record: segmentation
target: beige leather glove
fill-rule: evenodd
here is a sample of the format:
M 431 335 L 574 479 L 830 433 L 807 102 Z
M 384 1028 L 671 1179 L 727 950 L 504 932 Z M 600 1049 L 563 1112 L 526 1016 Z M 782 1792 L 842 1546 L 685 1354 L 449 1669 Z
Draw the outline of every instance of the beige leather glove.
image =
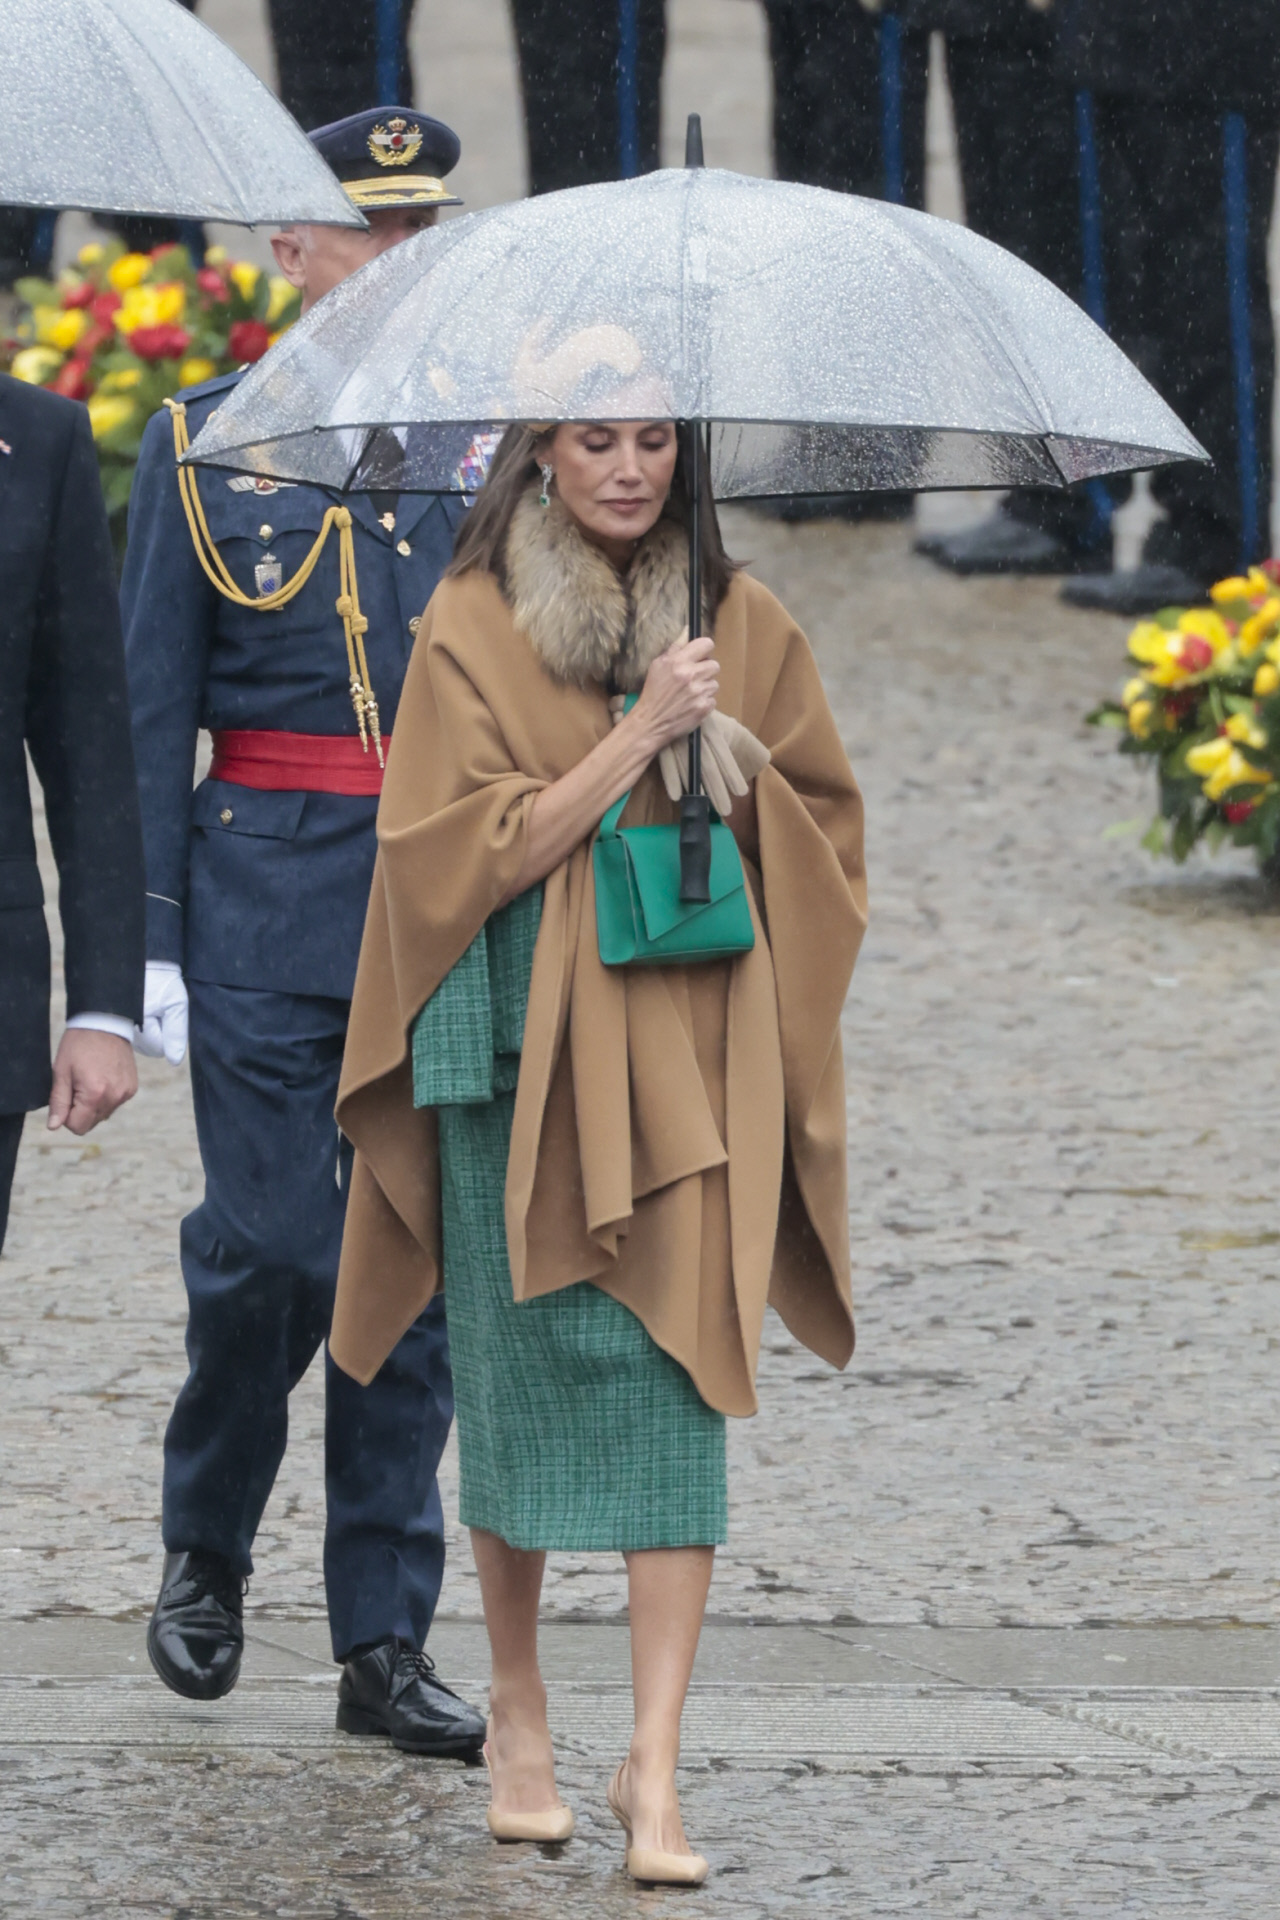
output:
M 770 751 L 747 729 L 731 717 L 714 710 L 702 724 L 702 785 L 716 813 L 723 818 L 730 810 L 733 798 L 747 795 L 750 783 L 770 761 Z M 659 755 L 660 770 L 668 797 L 675 803 L 688 788 L 688 737 L 670 743 Z
M 723 818 L 729 813 L 733 798 L 745 796 L 751 781 L 770 763 L 771 753 L 750 731 L 732 717 L 713 711 L 702 725 L 702 784 L 714 810 Z M 688 736 L 670 743 L 658 753 L 659 767 L 665 790 L 674 804 L 688 788 Z M 616 696 L 608 702 L 615 726 L 623 718 L 624 696 Z

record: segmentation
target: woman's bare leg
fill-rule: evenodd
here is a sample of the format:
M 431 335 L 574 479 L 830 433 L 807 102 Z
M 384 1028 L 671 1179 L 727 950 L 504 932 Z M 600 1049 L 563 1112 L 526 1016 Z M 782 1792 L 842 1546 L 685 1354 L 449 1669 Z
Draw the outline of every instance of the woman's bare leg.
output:
M 690 1852 L 681 1820 L 675 1776 L 680 1746 L 681 1718 L 700 1634 L 713 1567 L 714 1549 L 708 1546 L 636 1551 L 625 1556 L 628 1567 L 635 1729 L 619 1790 L 632 1822 L 633 1844 L 679 1854 Z
M 538 1610 L 546 1554 L 515 1549 L 495 1534 L 472 1528 L 471 1537 L 491 1651 L 490 1722 L 489 1746 L 494 1810 L 509 1814 L 540 1812 L 560 1805 L 554 1777 L 554 1762 L 546 1710 L 546 1694 L 538 1664 L 537 1646 Z

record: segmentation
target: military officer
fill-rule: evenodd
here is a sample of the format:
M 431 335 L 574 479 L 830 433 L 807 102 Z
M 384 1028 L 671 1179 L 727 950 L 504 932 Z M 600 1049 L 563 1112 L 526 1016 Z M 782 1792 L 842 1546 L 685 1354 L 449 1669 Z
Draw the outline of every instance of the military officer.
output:
M 122 598 L 147 869 L 148 959 L 142 1049 L 180 1060 L 189 1029 L 194 1110 L 206 1188 L 180 1229 L 189 1368 L 164 1439 L 163 1580 L 147 1639 L 159 1677 L 189 1698 L 219 1698 L 237 1682 L 242 1648 L 242 1606 L 254 1537 L 286 1445 L 288 1396 L 327 1337 L 351 1157 L 335 1130 L 333 1108 L 373 860 L 381 766 L 420 615 L 450 554 L 462 503 L 395 491 L 330 493 L 202 469 L 197 482 L 209 539 L 183 505 L 174 456 L 239 378 L 233 374 L 187 390 L 148 424 L 136 472 Z M 388 1736 L 403 1750 L 470 1756 L 483 1742 L 483 1720 L 439 1681 L 422 1650 L 441 1586 L 444 1546 L 436 1470 L 453 1412 L 445 1319 L 435 1304 L 410 1328 L 374 1383 L 362 1390 L 326 1361 L 326 1597 L 339 1682 L 338 1728 Z M 366 260 L 417 231 L 456 199 L 443 183 L 460 149 L 447 126 L 392 105 L 317 130 L 311 137 L 370 221 L 370 229 L 288 228 L 272 241 L 279 266 L 310 305 Z M 211 774 L 191 791 L 198 728 L 213 734 Z M 299 570 L 334 507 L 344 508 L 310 574 Z M 347 541 L 357 592 L 344 600 L 339 549 Z M 378 477 L 394 488 L 384 451 Z

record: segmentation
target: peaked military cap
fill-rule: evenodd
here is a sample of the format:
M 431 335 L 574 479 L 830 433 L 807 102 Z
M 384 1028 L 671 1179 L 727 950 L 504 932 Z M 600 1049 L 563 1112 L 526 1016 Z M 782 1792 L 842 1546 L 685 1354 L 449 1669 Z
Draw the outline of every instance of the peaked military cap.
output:
M 309 137 L 356 205 L 365 213 L 380 209 L 462 204 L 459 197 L 448 192 L 442 177 L 452 170 L 460 155 L 460 141 L 446 124 L 405 107 L 386 106 L 361 112 L 312 131 Z

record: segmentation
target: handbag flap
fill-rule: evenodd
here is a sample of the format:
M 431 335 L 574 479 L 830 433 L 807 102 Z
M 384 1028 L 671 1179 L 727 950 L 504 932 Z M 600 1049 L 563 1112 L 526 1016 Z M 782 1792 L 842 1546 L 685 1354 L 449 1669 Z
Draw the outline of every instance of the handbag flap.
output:
M 711 826 L 711 863 L 708 902 L 687 902 L 680 899 L 681 879 L 678 826 L 658 825 L 623 829 L 618 837 L 625 847 L 631 879 L 641 907 L 647 938 L 656 942 L 682 924 L 688 924 L 745 885 L 739 853 L 731 830 L 720 823 Z

